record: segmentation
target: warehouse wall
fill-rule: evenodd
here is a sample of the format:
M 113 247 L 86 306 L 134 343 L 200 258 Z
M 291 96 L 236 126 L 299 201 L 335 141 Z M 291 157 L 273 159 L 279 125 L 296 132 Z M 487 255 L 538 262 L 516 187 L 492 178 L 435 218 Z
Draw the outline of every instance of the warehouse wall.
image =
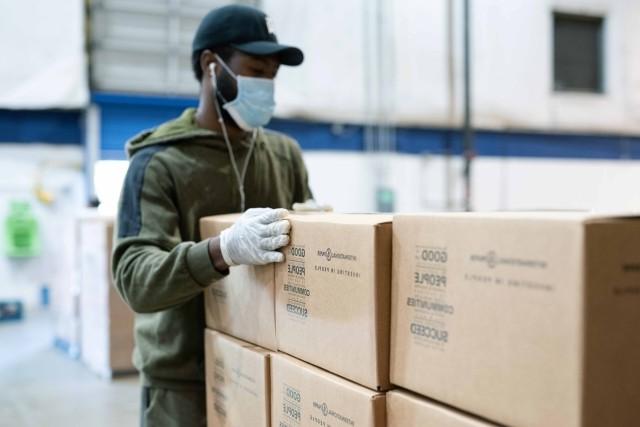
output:
M 640 37 L 640 3 L 633 0 L 558 0 L 528 1 L 474 0 L 472 4 L 473 81 L 475 122 L 478 127 L 492 129 L 526 129 L 562 131 L 636 133 L 640 131 L 640 46 L 636 42 Z M 329 0 L 308 5 L 286 0 L 264 0 L 264 8 L 273 18 L 282 40 L 300 44 L 307 54 L 306 62 L 298 69 L 283 69 L 278 88 L 279 114 L 289 117 L 311 117 L 340 122 L 365 122 L 371 117 L 367 109 L 367 81 L 377 78 L 374 67 L 368 66 L 366 54 L 380 55 L 383 63 L 393 62 L 395 68 L 382 84 L 393 88 L 383 102 L 391 105 L 392 120 L 397 124 L 454 126 L 460 123 L 462 111 L 462 1 L 436 0 L 432 1 L 406 0 L 390 2 L 391 10 L 383 9 L 383 30 L 393 45 L 370 48 L 372 41 L 363 39 L 368 23 L 361 12 L 376 2 Z M 605 93 L 601 95 L 554 93 L 552 77 L 552 15 L 554 11 L 605 16 Z
M 636 190 L 640 177 L 640 162 L 615 160 L 551 159 L 479 157 L 474 164 L 473 175 L 473 208 L 479 210 L 578 209 L 620 209 L 640 211 L 640 192 Z M 420 155 L 394 154 L 384 156 L 383 167 L 388 167 L 389 187 L 395 192 L 395 211 L 400 212 L 410 212 L 434 210 L 462 210 L 462 161 L 458 158 L 449 158 L 439 155 Z M 309 152 L 305 155 L 315 196 L 319 201 L 331 204 L 339 211 L 354 212 L 371 211 L 376 209 L 374 175 L 381 158 L 354 153 L 318 152 Z
M 264 0 L 259 3 L 271 17 L 281 41 L 301 46 L 307 57 L 302 67 L 281 68 L 276 91 L 279 117 L 297 119 L 280 129 L 297 136 L 305 152 L 317 198 L 346 211 L 373 210 L 376 206 L 375 193 L 381 183 L 394 190 L 396 211 L 461 208 L 461 162 L 443 156 L 446 134 L 460 125 L 462 113 L 462 0 L 343 1 L 301 2 L 293 0 Z M 640 36 L 640 4 L 633 0 L 520 0 L 508 2 L 496 0 L 474 0 L 472 13 L 474 113 L 480 132 L 474 171 L 474 207 L 480 209 L 589 208 L 598 203 L 597 191 L 581 192 L 586 185 L 593 189 L 617 173 L 636 166 L 638 138 L 624 135 L 640 133 L 640 46 L 633 42 Z M 597 95 L 553 92 L 552 66 L 552 13 L 556 11 L 605 16 L 605 94 Z M 100 112 L 93 148 L 101 159 L 123 159 L 123 142 L 135 133 L 178 114 L 181 109 L 194 103 L 192 98 L 146 101 L 95 93 L 94 102 Z M 367 143 L 362 124 L 374 121 L 390 121 L 401 126 L 392 140 L 399 153 L 378 155 L 366 153 Z M 459 133 L 454 135 L 452 154 L 460 155 Z M 613 194 L 628 193 L 622 184 Z
M 73 248 L 72 216 L 84 206 L 84 180 L 82 168 L 82 147 L 38 144 L 6 144 L 0 144 L 0 218 L 2 222 L 2 250 L 0 258 L 0 300 L 12 298 L 21 299 L 30 307 L 40 304 L 40 293 L 43 285 L 52 289 L 52 300 L 57 298 L 55 286 L 62 281 L 68 283 L 69 265 L 74 260 L 70 259 L 67 252 Z M 12 200 L 28 201 L 39 224 L 41 247 L 41 254 L 33 258 L 20 259 L 8 258 L 5 251 L 4 227 L 10 204 Z M 44 203 L 36 197 L 35 189 L 39 186 L 53 197 L 52 204 Z
M 528 210 L 535 209 L 570 210 L 612 210 L 619 209 L 640 212 L 640 191 L 636 190 L 640 178 L 640 162 L 631 160 L 480 157 L 475 161 L 473 169 L 473 208 L 479 210 Z M 306 151 L 304 156 L 310 175 L 310 184 L 317 201 L 330 204 L 339 212 L 370 212 L 376 210 L 376 174 L 383 170 L 390 178 L 388 185 L 395 195 L 395 211 L 400 212 L 462 210 L 462 163 L 459 157 L 425 154 L 421 155 L 407 154 L 369 155 L 358 152 L 332 151 Z M 114 214 L 117 208 L 118 196 L 127 166 L 126 161 L 106 161 L 99 163 L 96 169 L 96 189 L 102 202 L 101 211 Z
M 640 36 L 640 4 L 632 0 L 560 0 L 503 2 L 498 0 L 483 0 L 475 3 L 474 23 L 476 40 L 474 56 L 476 66 L 474 71 L 475 103 L 479 125 L 496 128 L 527 128 L 593 131 L 638 132 L 640 128 L 640 86 L 638 81 L 640 46 L 635 42 Z M 601 95 L 554 93 L 552 75 L 552 11 L 557 11 L 600 16 L 605 16 L 604 43 L 605 93 Z
M 640 4 L 633 0 L 560 0 L 526 1 L 475 0 L 473 4 L 474 84 L 474 102 L 477 125 L 482 128 L 505 129 L 569 130 L 587 132 L 640 132 L 640 45 L 634 42 L 640 37 Z M 431 125 L 454 126 L 460 123 L 462 103 L 461 0 L 369 2 L 363 0 L 308 2 L 289 0 L 263 0 L 260 5 L 271 15 L 281 40 L 302 46 L 308 57 L 302 67 L 282 70 L 277 92 L 280 116 L 343 122 L 366 122 L 375 117 L 372 108 L 385 108 L 391 120 L 400 125 Z M 14 65 L 2 69 L 0 106 L 15 108 L 80 108 L 86 105 L 88 98 L 84 28 L 84 2 L 30 0 L 13 6 L 0 17 L 0 31 L 8 35 L 1 38 L 6 62 Z M 552 11 L 605 15 L 605 95 L 559 94 L 552 91 Z M 126 35 L 134 26 L 112 14 L 109 1 L 100 1 L 93 6 L 92 13 L 105 17 L 96 28 L 96 61 L 123 51 L 111 38 L 116 30 L 108 22 L 118 23 Z M 110 63 L 97 62 L 96 82 L 102 76 L 132 76 L 127 68 L 109 68 L 117 59 L 117 54 Z M 186 49 L 190 38 L 187 29 L 195 26 L 192 21 L 179 37 L 179 45 Z M 185 53 L 180 59 L 186 72 L 184 84 L 196 91 L 196 86 L 189 83 L 187 57 Z M 207 10 L 206 1 L 187 3 L 187 10 Z M 141 28 L 145 29 L 144 9 L 134 2 L 124 2 L 140 9 Z M 16 27 L 18 22 L 38 22 L 38 26 Z M 154 9 L 148 15 L 163 22 L 161 13 Z M 159 29 L 150 27 L 144 34 L 157 34 Z M 383 77 L 382 89 L 375 84 Z

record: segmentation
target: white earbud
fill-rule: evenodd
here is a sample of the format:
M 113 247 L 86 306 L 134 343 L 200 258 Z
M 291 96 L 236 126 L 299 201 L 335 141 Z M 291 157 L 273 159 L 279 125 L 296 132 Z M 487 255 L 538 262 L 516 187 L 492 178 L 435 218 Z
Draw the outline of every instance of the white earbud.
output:
M 216 63 L 212 62 L 209 65 L 210 79 L 214 88 L 216 88 L 217 84 L 217 81 L 215 73 Z

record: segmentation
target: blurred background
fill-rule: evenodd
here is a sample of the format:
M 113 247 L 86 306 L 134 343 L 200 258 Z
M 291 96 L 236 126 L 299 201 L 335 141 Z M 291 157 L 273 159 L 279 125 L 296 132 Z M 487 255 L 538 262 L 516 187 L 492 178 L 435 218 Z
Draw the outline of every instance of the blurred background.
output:
M 635 211 L 640 204 L 637 186 L 640 179 L 640 5 L 637 0 L 248 0 L 236 2 L 256 6 L 268 12 L 280 41 L 301 47 L 306 57 L 302 67 L 282 68 L 276 82 L 276 117 L 268 127 L 294 136 L 302 147 L 316 199 L 343 212 L 457 210 L 588 209 Z M 114 215 L 127 163 L 124 145 L 131 136 L 179 115 L 183 108 L 197 104 L 198 85 L 190 66 L 190 44 L 198 23 L 210 8 L 235 2 L 210 0 L 5 0 L 0 3 L 0 215 L 3 222 L 0 290 L 0 383 L 24 388 L 33 378 L 13 368 L 27 357 L 40 357 L 43 367 L 66 363 L 37 352 L 54 344 L 69 359 L 82 359 L 81 296 L 83 269 L 104 271 L 103 299 L 108 292 L 107 237 L 101 238 L 102 253 L 89 253 L 83 246 L 81 218 L 94 225 Z M 105 383 L 95 378 L 78 371 L 77 394 L 106 392 L 103 404 L 125 395 L 131 417 L 137 417 L 137 383 Z M 0 426 L 7 419 L 23 421 L 5 425 L 43 425 L 23 417 L 26 405 L 45 398 L 34 395 L 24 403 L 3 392 L 0 398 Z

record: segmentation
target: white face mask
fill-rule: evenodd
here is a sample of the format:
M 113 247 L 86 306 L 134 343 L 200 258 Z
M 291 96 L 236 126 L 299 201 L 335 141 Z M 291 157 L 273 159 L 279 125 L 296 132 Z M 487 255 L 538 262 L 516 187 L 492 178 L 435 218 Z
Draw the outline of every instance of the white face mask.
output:
M 216 55 L 219 62 L 222 66 L 237 82 L 237 95 L 235 99 L 229 102 L 225 100 L 223 107 L 231 116 L 239 127 L 246 131 L 250 131 L 267 124 L 271 120 L 275 108 L 274 95 L 274 82 L 272 79 L 248 77 L 244 76 L 236 76 L 220 57 Z M 215 79 L 215 74 L 212 72 L 212 79 Z M 216 87 L 215 82 L 212 81 L 213 87 Z

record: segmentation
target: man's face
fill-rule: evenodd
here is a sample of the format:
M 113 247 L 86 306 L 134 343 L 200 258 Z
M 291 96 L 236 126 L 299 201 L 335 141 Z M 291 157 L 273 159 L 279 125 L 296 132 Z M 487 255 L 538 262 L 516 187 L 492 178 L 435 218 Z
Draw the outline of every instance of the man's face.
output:
M 275 55 L 271 56 L 251 56 L 236 50 L 226 63 L 236 76 L 254 77 L 258 78 L 275 79 L 280 65 Z M 237 82 L 223 66 L 217 66 L 217 79 L 218 89 L 227 101 L 231 101 L 237 97 Z

